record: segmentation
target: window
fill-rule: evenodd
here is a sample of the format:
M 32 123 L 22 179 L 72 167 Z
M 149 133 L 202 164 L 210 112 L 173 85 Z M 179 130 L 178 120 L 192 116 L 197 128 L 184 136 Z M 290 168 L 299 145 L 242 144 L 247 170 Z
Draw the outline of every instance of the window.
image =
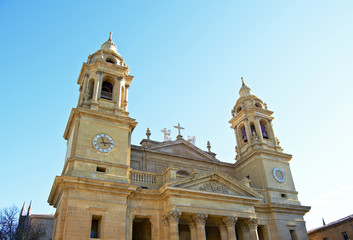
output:
M 98 172 L 106 172 L 106 168 L 102 167 L 97 167 L 96 170 Z
M 342 232 L 343 239 L 345 240 L 349 240 L 349 238 L 346 232 L 344 232 L 346 231 Z
M 88 86 L 88 99 L 92 99 L 93 95 L 94 85 L 94 81 L 95 80 L 91 79 Z
M 285 194 L 281 194 L 282 199 L 283 198 L 287 198 L 287 195 Z
M 298 240 L 297 235 L 295 231 L 296 230 L 290 230 L 291 240 Z
M 90 238 L 100 238 L 100 230 L 101 220 L 101 216 L 92 216 L 91 227 Z
M 112 84 L 106 81 L 104 81 L 102 85 L 101 96 L 101 98 L 109 100 L 112 100 L 113 86 Z

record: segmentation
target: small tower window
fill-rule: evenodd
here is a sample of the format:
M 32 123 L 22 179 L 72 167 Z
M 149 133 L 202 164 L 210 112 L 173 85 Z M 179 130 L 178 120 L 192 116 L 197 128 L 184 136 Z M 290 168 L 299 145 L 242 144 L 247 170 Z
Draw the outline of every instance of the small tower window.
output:
M 243 125 L 240 129 L 241 136 L 243 140 L 243 142 L 247 142 L 247 138 L 246 131 L 244 126 Z
M 262 108 L 262 105 L 258 102 L 256 102 L 255 105 L 256 107 L 261 108 Z
M 239 106 L 236 112 L 237 113 L 238 113 L 243 109 L 240 107 Z
M 176 173 L 179 175 L 189 176 L 190 175 L 189 172 L 188 172 L 185 170 L 178 170 Z
M 114 64 L 116 64 L 116 61 L 115 60 L 111 58 L 107 58 L 106 61 L 106 62 Z
M 106 81 L 104 81 L 102 85 L 101 98 L 109 100 L 112 100 L 113 86 L 112 84 Z
M 253 135 L 257 135 L 256 131 L 255 126 L 252 122 L 250 126 L 251 128 L 251 134 Z
M 264 121 L 260 121 L 260 126 L 263 137 L 263 138 L 268 139 L 269 139 L 269 137 L 267 129 L 267 123 Z

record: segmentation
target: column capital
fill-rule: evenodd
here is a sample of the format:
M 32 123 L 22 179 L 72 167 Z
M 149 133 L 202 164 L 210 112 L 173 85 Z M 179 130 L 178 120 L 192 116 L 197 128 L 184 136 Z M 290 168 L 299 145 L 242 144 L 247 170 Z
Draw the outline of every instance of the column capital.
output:
M 208 216 L 207 214 L 199 213 L 198 213 L 194 215 L 193 218 L 196 224 L 200 224 L 204 225 Z
M 122 81 L 124 78 L 122 76 L 118 76 L 117 79 L 118 81 Z
M 102 75 L 102 71 L 98 70 L 97 72 L 96 70 L 96 75 L 101 76 Z
M 179 218 L 181 214 L 182 213 L 178 210 L 172 210 L 172 212 L 171 210 L 167 216 L 169 224 L 170 223 L 177 223 L 179 222 Z
M 250 218 L 246 220 L 246 223 L 250 229 L 257 229 L 258 223 L 258 219 L 256 218 Z
M 236 223 L 238 219 L 237 217 L 229 216 L 225 217 L 223 217 L 221 221 L 223 222 L 226 227 L 234 227 L 234 226 Z
M 85 72 L 84 76 L 85 78 L 89 78 L 90 74 L 91 73 Z

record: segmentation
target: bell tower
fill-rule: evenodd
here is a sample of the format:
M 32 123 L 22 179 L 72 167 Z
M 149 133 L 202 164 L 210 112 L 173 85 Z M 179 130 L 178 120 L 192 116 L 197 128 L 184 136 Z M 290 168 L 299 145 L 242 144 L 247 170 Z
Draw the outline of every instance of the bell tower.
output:
M 284 153 L 275 135 L 272 123 L 273 118 L 272 116 L 273 112 L 267 109 L 267 105 L 263 101 L 253 94 L 251 90 L 244 82 L 242 77 L 242 86 L 239 92 L 240 96 L 232 110 L 232 118 L 229 122 L 235 134 L 237 144 L 236 149 L 237 154 L 235 166 L 236 175 L 241 179 L 249 179 L 252 187 L 256 188 L 263 193 L 266 202 L 275 202 L 295 204 L 301 204 L 298 200 L 289 164 L 292 156 Z
M 72 109 L 70 117 L 63 137 L 67 140 L 67 150 L 63 175 L 78 176 L 83 177 L 105 179 L 114 177 L 115 181 L 127 182 L 127 170 L 130 166 L 130 136 L 137 123 L 134 119 L 130 118 L 127 111 L 128 101 L 128 90 L 133 78 L 129 73 L 129 69 L 121 55 L 117 52 L 117 48 L 112 39 L 111 32 L 109 39 L 102 45 L 100 49 L 88 57 L 87 62 L 83 64 L 77 83 L 80 85 L 80 93 L 77 108 Z

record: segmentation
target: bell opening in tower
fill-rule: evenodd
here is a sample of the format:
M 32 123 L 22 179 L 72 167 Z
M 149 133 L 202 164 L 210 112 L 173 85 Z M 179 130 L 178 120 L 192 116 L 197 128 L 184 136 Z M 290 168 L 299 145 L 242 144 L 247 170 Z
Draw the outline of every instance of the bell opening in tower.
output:
M 109 100 L 112 100 L 113 86 L 112 84 L 106 81 L 102 84 L 101 98 Z

